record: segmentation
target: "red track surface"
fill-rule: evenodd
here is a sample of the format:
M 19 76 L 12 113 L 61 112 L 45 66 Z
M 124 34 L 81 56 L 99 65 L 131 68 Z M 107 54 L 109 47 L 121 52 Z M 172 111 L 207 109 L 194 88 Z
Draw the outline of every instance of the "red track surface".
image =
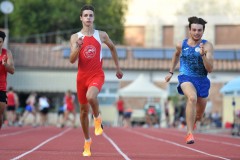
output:
M 157 129 L 135 128 L 117 128 L 105 127 L 103 136 L 93 136 L 93 129 L 91 128 L 91 136 L 93 140 L 91 157 L 82 157 L 83 140 L 83 134 L 80 128 L 75 129 L 69 128 L 62 129 L 54 127 L 40 127 L 36 128 L 26 127 L 11 127 L 7 128 L 3 128 L 0 132 L 0 160 L 18 159 L 25 160 L 78 160 L 82 159 L 97 160 L 166 160 L 213 160 L 217 159 L 230 160 L 240 160 L 240 138 L 223 135 L 209 134 L 204 134 L 198 133 L 194 134 L 195 138 L 195 144 L 190 145 L 184 144 L 185 132 L 175 129 Z

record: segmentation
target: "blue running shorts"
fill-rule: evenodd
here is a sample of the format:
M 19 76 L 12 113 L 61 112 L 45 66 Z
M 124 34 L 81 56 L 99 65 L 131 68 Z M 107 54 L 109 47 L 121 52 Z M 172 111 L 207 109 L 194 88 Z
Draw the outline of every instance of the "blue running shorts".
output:
M 32 106 L 31 105 L 27 105 L 25 108 L 26 111 L 31 112 L 32 112 Z
M 208 97 L 209 93 L 210 85 L 210 80 L 206 77 L 193 77 L 185 75 L 179 75 L 178 78 L 179 83 L 177 87 L 178 93 L 184 95 L 184 94 L 181 88 L 181 84 L 185 82 L 191 82 L 195 88 L 197 92 L 197 96 L 200 97 L 204 98 Z

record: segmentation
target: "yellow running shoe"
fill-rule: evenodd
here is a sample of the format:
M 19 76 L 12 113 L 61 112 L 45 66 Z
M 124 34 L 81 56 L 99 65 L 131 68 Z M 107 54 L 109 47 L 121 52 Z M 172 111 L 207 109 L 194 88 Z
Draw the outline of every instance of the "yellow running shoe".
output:
M 101 135 L 103 132 L 102 120 L 101 117 L 97 117 L 99 118 L 94 118 L 95 133 L 96 136 Z
M 91 146 L 92 140 L 88 141 L 90 142 L 86 141 L 85 140 L 84 149 L 84 150 L 82 154 L 84 155 L 82 156 L 91 156 Z

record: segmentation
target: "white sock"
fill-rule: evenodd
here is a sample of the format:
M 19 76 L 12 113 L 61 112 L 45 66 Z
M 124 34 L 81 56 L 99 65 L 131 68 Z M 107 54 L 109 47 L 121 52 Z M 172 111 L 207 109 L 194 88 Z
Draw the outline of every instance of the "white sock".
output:
M 87 139 L 85 139 L 85 142 L 90 142 L 91 140 L 91 138 Z
M 100 112 L 99 114 L 96 118 L 94 115 L 94 119 L 96 119 L 100 118 Z

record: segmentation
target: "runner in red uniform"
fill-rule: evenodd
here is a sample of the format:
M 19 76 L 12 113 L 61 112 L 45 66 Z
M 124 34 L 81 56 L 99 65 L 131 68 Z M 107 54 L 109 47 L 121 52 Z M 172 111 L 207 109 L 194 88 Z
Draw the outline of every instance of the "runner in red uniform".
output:
M 77 93 L 80 106 L 80 119 L 85 139 L 85 143 L 84 147 L 83 156 L 91 156 L 90 146 L 92 141 L 89 135 L 89 118 L 88 120 L 89 104 L 93 110 L 95 130 L 95 135 L 100 135 L 103 133 L 102 124 L 102 120 L 99 114 L 99 105 L 97 97 L 104 83 L 104 73 L 102 69 L 102 43 L 105 43 L 109 48 L 116 66 L 116 74 L 117 78 L 121 79 L 123 75 L 118 63 L 118 58 L 117 54 L 116 49 L 113 43 L 106 32 L 95 30 L 93 25 L 94 19 L 94 6 L 86 5 L 81 8 L 80 18 L 83 28 L 77 33 L 72 35 L 70 40 L 71 46 L 70 62 L 74 63 L 78 60 L 77 88 Z
M 4 32 L 0 31 L 0 130 L 3 122 L 3 116 L 4 110 L 7 104 L 6 87 L 7 89 L 7 73 L 9 73 L 13 74 L 15 70 L 14 66 L 13 59 L 11 51 L 6 49 L 2 48 L 3 46 L 4 40 L 6 36 Z

